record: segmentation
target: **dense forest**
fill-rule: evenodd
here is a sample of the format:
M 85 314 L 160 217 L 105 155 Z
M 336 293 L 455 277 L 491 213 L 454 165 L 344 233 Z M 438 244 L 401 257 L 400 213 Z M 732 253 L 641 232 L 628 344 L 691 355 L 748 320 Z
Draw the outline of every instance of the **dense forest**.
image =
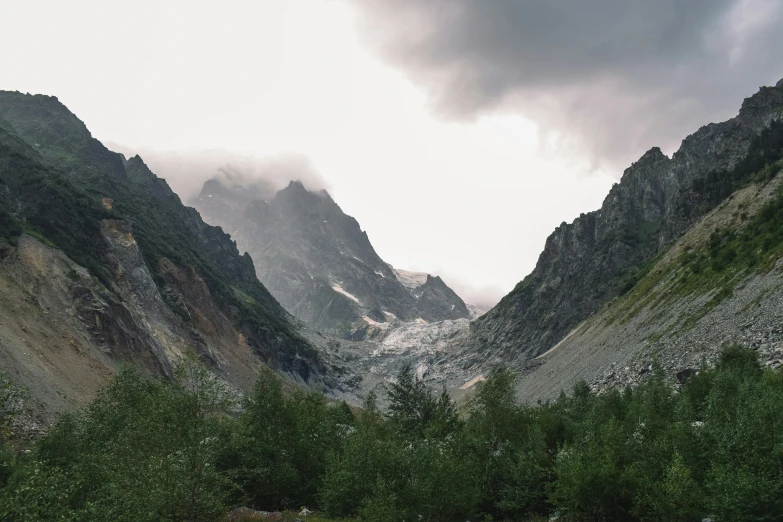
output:
M 377 395 L 370 395 L 360 410 L 312 391 L 290 390 L 271 370 L 262 374 L 252 394 L 242 398 L 193 359 L 182 363 L 171 381 L 150 378 L 130 368 L 123 369 L 87 408 L 61 418 L 27 449 L 14 436 L 14 415 L 22 397 L 7 380 L 2 381 L 3 445 L 0 473 L 0 512 L 3 520 L 220 521 L 235 506 L 272 510 L 311 508 L 326 517 L 379 521 L 526 520 L 645 520 L 783 520 L 783 373 L 762 368 L 751 350 L 727 347 L 714 368 L 702 368 L 683 383 L 669 380 L 654 367 L 639 387 L 596 395 L 583 383 L 550 404 L 526 405 L 515 398 L 515 375 L 499 368 L 459 408 L 445 391 L 435 395 L 406 367 L 385 391 L 388 407 L 381 412 Z

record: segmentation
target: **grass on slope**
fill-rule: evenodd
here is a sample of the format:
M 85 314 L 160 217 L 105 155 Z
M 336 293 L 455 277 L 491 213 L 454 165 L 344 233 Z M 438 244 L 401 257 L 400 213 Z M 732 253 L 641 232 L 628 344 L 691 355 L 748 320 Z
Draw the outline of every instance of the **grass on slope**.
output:
M 775 196 L 752 216 L 743 211 L 738 217 L 739 221 L 714 231 L 707 244 L 682 255 L 662 270 L 650 273 L 666 254 L 665 249 L 641 265 L 628 268 L 619 278 L 617 285 L 622 304 L 615 300 L 615 310 L 608 318 L 609 323 L 621 318 L 626 322 L 648 306 L 657 308 L 678 297 L 715 291 L 698 316 L 704 314 L 732 295 L 734 286 L 748 270 L 763 271 L 771 269 L 783 253 L 783 192 L 781 188 Z M 702 215 L 740 189 L 755 183 L 762 186 L 772 180 L 783 167 L 783 123 L 775 121 L 752 142 L 745 157 L 732 168 L 724 171 L 713 171 L 695 180 L 690 190 L 702 204 L 700 211 Z M 655 291 L 663 282 L 665 287 Z
M 698 247 L 680 254 L 661 270 L 651 271 L 667 252 L 662 252 L 647 264 L 645 275 L 621 301 L 614 301 L 615 310 L 609 317 L 609 323 L 619 319 L 626 322 L 646 308 L 665 310 L 667 304 L 678 298 L 690 295 L 702 295 L 712 292 L 710 298 L 696 314 L 685 321 L 686 326 L 693 323 L 723 301 L 733 295 L 734 288 L 748 273 L 762 273 L 773 269 L 783 254 L 783 184 L 776 191 L 773 197 L 750 217 L 744 211 L 735 222 L 713 230 L 708 240 Z M 761 171 L 766 176 L 767 166 Z M 776 170 L 781 168 L 775 164 Z

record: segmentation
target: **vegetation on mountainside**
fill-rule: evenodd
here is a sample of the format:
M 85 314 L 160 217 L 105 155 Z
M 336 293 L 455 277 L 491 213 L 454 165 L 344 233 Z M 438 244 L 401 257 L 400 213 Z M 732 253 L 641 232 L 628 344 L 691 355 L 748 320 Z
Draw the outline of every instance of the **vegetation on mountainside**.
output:
M 715 230 L 710 237 L 707 251 L 700 255 L 692 254 L 686 261 L 696 275 L 704 270 L 711 270 L 717 274 L 730 269 L 755 268 L 765 269 L 770 267 L 770 262 L 779 258 L 783 244 L 783 187 L 781 187 L 774 198 L 766 204 L 738 231 L 730 228 Z
M 736 190 L 754 181 L 767 182 L 783 167 L 779 162 L 783 156 L 783 121 L 772 121 L 769 128 L 763 130 L 761 134 L 752 141 L 746 156 L 731 169 L 724 171 L 712 171 L 694 181 L 692 191 L 702 196 L 703 205 L 699 212 L 702 214 L 722 201 Z
M 765 204 L 756 214 L 749 218 L 745 213 L 740 215 L 739 231 L 734 228 L 716 229 L 710 237 L 708 246 L 704 251 L 688 253 L 682 261 L 689 267 L 691 273 L 696 276 L 710 272 L 715 275 L 722 274 L 731 269 L 736 270 L 751 268 L 769 268 L 768 262 L 774 257 L 783 241 L 783 187 L 773 200 Z M 712 206 L 723 200 L 739 188 L 751 183 L 768 183 L 783 169 L 783 122 L 775 121 L 753 141 L 747 155 L 732 169 L 722 172 L 712 172 L 694 182 L 693 190 L 705 196 L 706 202 Z
M 726 268 L 752 268 L 758 266 L 762 259 L 769 260 L 772 252 L 783 240 L 783 220 L 775 215 L 783 206 L 783 197 L 779 196 L 774 201 L 766 205 L 738 235 L 730 229 L 718 231 L 710 238 L 709 252 L 689 253 L 683 260 L 694 274 L 702 273 L 699 283 L 706 288 L 702 283 L 715 283 L 714 275 L 724 275 Z M 702 215 L 739 189 L 751 183 L 768 183 L 783 167 L 783 122 L 775 121 L 752 141 L 747 154 L 732 169 L 721 171 L 712 171 L 696 179 L 689 190 L 694 196 L 683 200 L 700 202 L 691 209 Z M 660 258 L 661 251 L 659 255 L 628 267 L 616 279 L 613 285 L 619 289 L 618 294 L 623 295 L 628 292 L 648 274 Z M 623 242 L 635 248 L 646 245 L 659 231 L 660 225 L 653 222 L 643 222 L 637 229 L 623 233 Z M 693 288 L 697 278 L 693 278 L 689 283 L 686 279 L 680 281 L 681 289 L 687 286 L 689 290 Z M 719 294 L 724 298 L 731 294 L 727 287 Z M 701 271 L 708 266 L 713 270 L 711 274 Z
M 108 281 L 108 273 L 102 262 L 103 252 L 99 223 L 101 219 L 111 218 L 112 214 L 101 207 L 52 169 L 43 164 L 40 159 L 35 157 L 34 151 L 27 149 L 23 142 L 0 128 L 0 204 L 0 236 L 14 245 L 21 234 L 26 232 L 60 248 L 73 260 L 89 269 L 104 282 Z
M 0 96 L 0 146 L 0 236 L 14 245 L 21 232 L 29 233 L 63 250 L 66 255 L 88 269 L 110 288 L 112 279 L 105 255 L 106 246 L 101 236 L 100 223 L 101 219 L 117 219 L 129 222 L 144 259 L 159 286 L 165 284 L 158 274 L 158 262 L 165 257 L 181 268 L 192 267 L 204 280 L 217 303 L 240 323 L 245 323 L 267 334 L 305 345 L 289 324 L 285 312 L 258 280 L 250 258 L 239 254 L 233 241 L 221 229 L 204 224 L 196 210 L 185 206 L 163 180 L 154 175 L 138 157 L 126 161 L 118 154 L 111 152 L 91 136 L 83 123 L 54 98 L 3 92 Z M 107 209 L 101 203 L 102 197 L 113 200 L 112 209 Z
M 434 395 L 406 368 L 388 391 L 389 409 L 381 413 L 374 395 L 368 397 L 363 411 L 355 414 L 343 403 L 329 403 L 320 393 L 300 391 L 285 395 L 278 376 L 265 372 L 237 414 L 235 396 L 198 364 L 188 361 L 177 370 L 174 382 L 154 381 L 126 368 L 85 410 L 64 417 L 26 454 L 6 455 L 4 473 L 0 474 L 0 517 L 4 520 L 220 520 L 233 505 L 265 510 L 319 508 L 329 515 L 374 521 L 425 520 L 531 520 L 557 513 L 560 520 L 745 520 L 778 520 L 783 510 L 783 373 L 761 368 L 754 352 L 728 347 L 714 369 L 703 369 L 680 387 L 655 370 L 638 388 L 595 395 L 583 382 L 554 402 L 530 407 L 514 400 L 515 376 L 507 370 L 494 371 L 459 412 L 447 394 Z
M 617 306 L 609 318 L 610 323 L 619 318 L 630 319 L 647 306 L 664 310 L 665 304 L 679 297 L 695 294 L 714 293 L 696 315 L 686 318 L 686 324 L 691 324 L 731 295 L 735 286 L 743 277 L 753 272 L 763 272 L 773 268 L 777 260 L 783 256 L 783 187 L 780 187 L 772 199 L 748 216 L 746 204 L 741 205 L 734 223 L 713 231 L 707 243 L 696 249 L 685 252 L 674 261 L 654 273 L 650 273 L 667 251 L 663 250 L 633 272 L 631 277 L 624 278 L 621 306 Z M 773 122 L 771 126 L 752 142 L 748 155 L 731 170 L 711 173 L 695 181 L 692 190 L 701 195 L 700 201 L 710 209 L 740 188 L 753 184 L 762 185 L 771 181 L 783 168 L 783 123 Z

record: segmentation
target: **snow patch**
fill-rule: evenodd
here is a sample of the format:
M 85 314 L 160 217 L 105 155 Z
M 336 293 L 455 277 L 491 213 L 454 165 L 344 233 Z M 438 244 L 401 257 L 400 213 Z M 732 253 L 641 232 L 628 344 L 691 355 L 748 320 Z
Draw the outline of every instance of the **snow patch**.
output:
M 361 304 L 360 300 L 353 295 L 346 291 L 339 285 L 335 284 L 336 285 L 332 285 L 332 289 L 344 295 L 357 303 Z
M 385 329 L 389 327 L 390 326 L 386 323 L 380 323 L 374 320 L 367 316 L 363 316 L 362 319 L 370 325 L 377 328 L 381 329 Z
M 378 271 L 375 271 L 376 274 L 384 278 L 385 278 L 385 276 L 382 272 Z

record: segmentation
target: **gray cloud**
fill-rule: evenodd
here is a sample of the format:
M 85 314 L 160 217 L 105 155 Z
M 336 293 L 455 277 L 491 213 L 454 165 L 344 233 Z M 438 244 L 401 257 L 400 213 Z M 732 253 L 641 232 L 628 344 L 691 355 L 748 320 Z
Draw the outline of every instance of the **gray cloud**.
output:
M 465 119 L 498 110 L 514 110 L 537 121 L 548 137 L 559 136 L 555 149 L 578 148 L 589 153 L 596 162 L 614 168 L 623 167 L 654 144 L 671 151 L 689 133 L 710 121 L 727 118 L 736 112 L 743 97 L 783 76 L 783 55 L 780 44 L 781 0 L 546 0 L 349 0 L 356 9 L 362 38 L 389 63 L 405 71 L 414 82 L 424 88 L 433 110 L 443 117 Z
M 156 175 L 164 179 L 179 196 L 186 203 L 198 195 L 206 181 L 212 178 L 218 178 L 223 182 L 238 186 L 256 185 L 257 189 L 266 188 L 272 194 L 288 185 L 291 180 L 299 180 L 310 190 L 328 190 L 328 185 L 305 155 L 287 154 L 265 157 L 258 157 L 234 153 L 223 150 L 210 150 L 190 152 L 173 152 L 143 147 L 136 150 L 116 143 L 107 142 L 106 146 L 112 150 L 130 156 L 138 154 Z

